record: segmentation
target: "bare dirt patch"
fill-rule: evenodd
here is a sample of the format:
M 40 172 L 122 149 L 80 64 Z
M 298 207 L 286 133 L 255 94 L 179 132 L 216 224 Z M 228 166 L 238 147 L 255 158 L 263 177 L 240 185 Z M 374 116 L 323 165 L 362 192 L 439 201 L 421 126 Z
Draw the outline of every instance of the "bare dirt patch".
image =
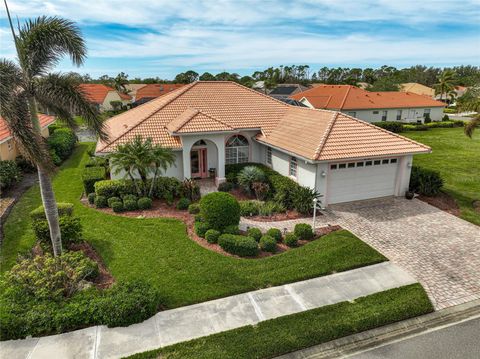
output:
M 419 195 L 418 198 L 423 201 L 446 212 L 459 217 L 461 212 L 459 207 L 455 199 L 449 195 L 441 191 L 437 196 L 429 196 Z

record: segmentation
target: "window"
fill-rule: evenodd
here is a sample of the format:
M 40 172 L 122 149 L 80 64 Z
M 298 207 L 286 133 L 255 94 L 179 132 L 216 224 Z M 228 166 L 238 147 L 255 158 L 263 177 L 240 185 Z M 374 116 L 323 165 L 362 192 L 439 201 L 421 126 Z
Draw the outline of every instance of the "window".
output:
M 355 163 L 348 163 L 348 168 L 354 168 L 355 167 Z
M 424 109 L 423 118 L 425 119 L 430 118 L 430 115 L 431 109 Z
M 356 166 L 359 167 L 363 167 L 364 166 L 364 162 L 357 162 Z
M 402 116 L 402 110 L 397 110 L 396 119 L 398 121 L 400 121 Z
M 388 164 L 389 162 L 389 160 L 387 159 L 383 159 L 382 162 L 382 164 Z
M 192 145 L 195 146 L 206 146 L 206 142 L 203 140 L 199 140 L 197 141 Z
M 244 136 L 238 135 L 234 135 L 228 139 L 226 143 L 225 154 L 225 163 L 228 164 L 244 163 L 248 162 L 249 156 L 249 145 L 248 141 Z
M 395 158 L 393 159 L 391 159 L 390 162 L 392 164 L 397 163 L 397 159 Z
M 271 147 L 267 147 L 266 154 L 266 163 L 271 165 L 272 163 L 272 151 Z
M 382 111 L 382 121 L 387 121 L 387 119 L 388 111 Z
M 380 165 L 381 163 L 381 161 L 379 160 L 375 160 L 374 163 L 374 165 Z
M 341 169 L 345 169 L 346 168 L 346 164 L 344 163 L 342 163 L 338 165 L 338 168 Z
M 291 176 L 296 177 L 297 175 L 297 161 L 296 157 L 291 157 L 290 161 L 289 174 Z
M 373 114 L 379 114 L 379 111 L 373 111 Z
M 366 161 L 365 164 L 365 166 L 372 166 L 372 161 Z
M 347 112 L 347 115 L 354 117 L 356 117 L 356 112 Z
M 331 170 L 333 170 L 337 169 L 337 164 L 332 164 L 330 167 Z

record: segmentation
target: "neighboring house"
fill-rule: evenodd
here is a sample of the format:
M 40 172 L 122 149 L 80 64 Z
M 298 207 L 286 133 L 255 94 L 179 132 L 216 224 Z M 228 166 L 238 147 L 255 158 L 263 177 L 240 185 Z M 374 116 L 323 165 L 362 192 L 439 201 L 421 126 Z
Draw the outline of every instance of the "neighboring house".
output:
M 280 100 L 285 99 L 297 93 L 299 93 L 309 89 L 309 87 L 301 85 L 302 84 L 279 84 L 267 94 L 272 97 Z
M 427 96 L 431 98 L 435 98 L 435 91 L 434 89 L 419 83 L 402 83 L 404 84 L 400 84 L 400 91 L 403 92 L 408 92 L 416 94 L 421 95 Z
M 138 89 L 134 97 L 133 101 L 133 105 L 136 106 L 140 105 L 156 98 L 162 96 L 185 85 L 183 84 L 148 84 Z
M 445 104 L 428 97 L 407 92 L 370 92 L 351 85 L 325 85 L 321 86 L 317 86 L 308 90 L 291 96 L 291 98 L 301 102 L 311 108 L 335 110 L 363 120 L 368 122 L 391 121 L 395 121 L 411 123 L 423 123 L 427 115 L 434 121 L 440 121 L 443 116 L 443 109 Z
M 115 109 L 112 104 L 116 102 L 121 104 L 122 107 L 126 107 L 130 104 L 132 99 L 130 95 L 120 92 L 111 87 L 107 86 L 103 84 L 81 84 L 80 87 L 85 94 L 88 100 L 96 105 L 101 112 L 106 111 L 114 110 Z
M 266 87 L 265 81 L 257 81 L 252 85 L 252 89 L 254 89 L 256 91 L 263 93 L 267 93 L 268 91 Z
M 5 120 L 0 116 L 0 160 L 15 160 L 16 157 L 20 155 L 19 151 L 17 147 L 9 129 Z M 55 122 L 55 117 L 50 115 L 38 114 L 40 123 L 42 136 L 46 138 L 49 136 L 48 126 Z
M 134 99 L 138 90 L 141 88 L 146 86 L 148 84 L 138 84 L 130 83 L 125 85 L 126 91 L 127 89 L 127 94 L 129 95 Z
M 225 165 L 249 162 L 263 163 L 300 184 L 314 189 L 322 195 L 322 205 L 388 196 L 403 196 L 409 185 L 413 154 L 431 152 L 429 147 L 339 112 L 313 109 L 289 105 L 236 83 L 219 81 L 201 82 L 192 83 L 170 93 L 107 120 L 109 140 L 97 142 L 96 154 L 100 156 L 114 152 L 117 146 L 130 140 L 139 135 L 165 147 L 172 148 L 176 156 L 175 166 L 170 167 L 164 175 L 180 179 L 209 177 L 213 172 L 217 184 L 225 181 Z M 121 174 L 113 178 L 121 178 Z

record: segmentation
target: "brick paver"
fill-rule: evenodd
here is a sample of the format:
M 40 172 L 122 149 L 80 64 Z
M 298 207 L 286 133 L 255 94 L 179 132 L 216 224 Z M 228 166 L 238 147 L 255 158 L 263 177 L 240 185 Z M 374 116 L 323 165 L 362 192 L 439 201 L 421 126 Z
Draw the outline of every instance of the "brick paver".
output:
M 447 213 L 416 199 L 411 201 L 399 198 L 380 199 L 331 206 L 317 221 L 318 225 L 338 224 L 347 229 L 412 274 L 425 288 L 436 309 L 441 309 L 480 298 L 480 227 Z M 242 226 L 258 227 L 262 229 L 267 229 L 274 226 L 278 228 L 291 230 L 296 223 L 303 222 L 311 223 L 311 219 L 264 223 L 258 224 L 246 219 L 242 219 Z

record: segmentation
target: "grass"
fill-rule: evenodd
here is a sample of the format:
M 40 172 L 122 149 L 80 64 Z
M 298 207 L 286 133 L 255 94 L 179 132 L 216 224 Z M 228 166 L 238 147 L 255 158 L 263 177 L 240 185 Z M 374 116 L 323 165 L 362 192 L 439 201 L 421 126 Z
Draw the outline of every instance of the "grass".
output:
M 186 359 L 229 358 L 269 358 L 329 341 L 338 338 L 427 313 L 434 310 L 420 283 L 407 286 L 397 288 L 360 298 L 352 302 L 344 302 L 262 322 L 253 326 L 247 326 L 155 350 L 130 356 L 129 359 L 178 358 Z
M 461 210 L 461 217 L 466 220 L 476 224 L 480 226 L 480 213 L 475 210 L 472 204 L 474 200 L 480 200 L 480 161 L 479 157 L 480 153 L 480 131 L 477 130 L 472 139 L 468 138 L 464 133 L 462 128 L 438 128 L 425 131 L 403 133 L 402 135 L 428 145 L 432 148 L 432 154 L 415 155 L 414 160 L 414 164 L 421 167 L 439 171 L 445 182 L 444 191 L 455 198 Z
M 133 280 L 141 278 L 158 287 L 163 293 L 162 303 L 168 308 L 186 305 L 257 289 L 329 274 L 385 261 L 385 257 L 347 231 L 338 231 L 296 249 L 271 257 L 260 259 L 238 259 L 224 256 L 201 247 L 187 236 L 185 224 L 177 220 L 156 218 L 144 219 L 130 218 L 111 215 L 84 206 L 78 201 L 83 191 L 80 176 L 84 163 L 88 158 L 86 151 L 88 144 L 80 144 L 70 159 L 64 163 L 53 181 L 58 202 L 72 202 L 75 206 L 74 213 L 82 219 L 85 239 L 93 245 L 117 280 Z M 27 252 L 33 245 L 35 240 L 30 225 L 29 212 L 41 204 L 38 188 L 36 185 L 28 191 L 17 204 L 9 216 L 4 228 L 5 238 L 1 255 L 1 270 L 5 271 L 12 267 L 18 254 Z

